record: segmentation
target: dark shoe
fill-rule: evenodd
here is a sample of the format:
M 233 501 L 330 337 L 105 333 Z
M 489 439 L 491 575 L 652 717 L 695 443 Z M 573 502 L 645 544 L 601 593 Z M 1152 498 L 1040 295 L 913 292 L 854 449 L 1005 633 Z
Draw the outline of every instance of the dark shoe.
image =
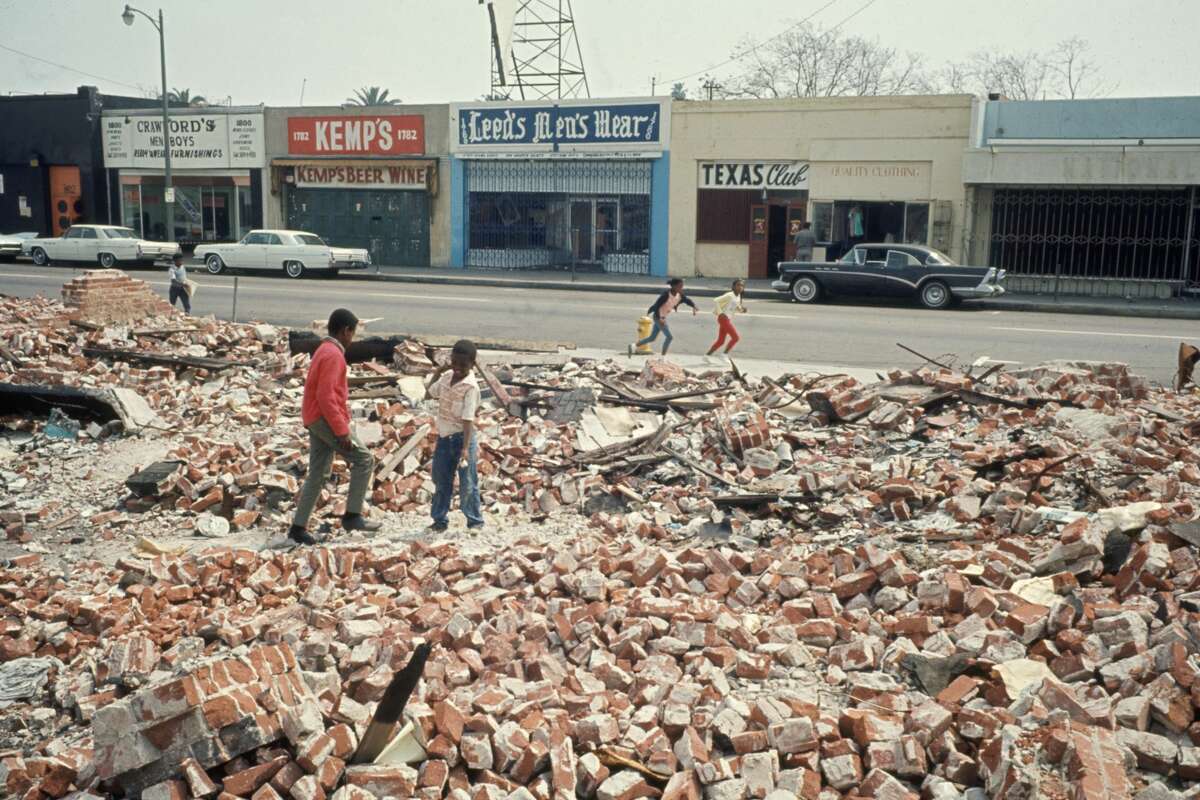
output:
M 444 532 L 448 530 L 448 523 L 442 522 L 441 523 L 435 522 L 428 526 L 427 530 L 431 532 L 435 532 L 439 533 Z
M 342 526 L 344 530 L 351 531 L 362 531 L 371 532 L 380 530 L 382 527 L 382 522 L 370 520 L 359 514 L 347 514 L 342 516 Z
M 320 544 L 319 540 L 312 535 L 306 528 L 293 525 L 288 532 L 288 538 L 296 543 L 310 546 Z

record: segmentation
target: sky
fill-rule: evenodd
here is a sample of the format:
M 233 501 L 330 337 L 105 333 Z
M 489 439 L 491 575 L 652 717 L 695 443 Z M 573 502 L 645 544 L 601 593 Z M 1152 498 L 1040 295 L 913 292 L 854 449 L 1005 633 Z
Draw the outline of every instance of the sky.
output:
M 879 40 L 884 45 L 923 54 L 930 65 L 965 59 L 975 51 L 1051 50 L 1057 41 L 1076 35 L 1087 40 L 1112 97 L 1200 95 L 1200 47 L 1196 43 L 1198 0 L 726 0 L 573 0 L 574 13 L 592 97 L 646 96 L 654 78 L 661 95 L 681 76 L 694 97 L 701 75 L 727 59 L 747 37 L 761 41 L 811 14 L 816 24 Z M 168 85 L 203 95 L 212 103 L 287 105 L 306 105 L 339 105 L 358 87 L 378 84 L 408 103 L 435 103 L 478 99 L 488 91 L 489 48 L 486 12 L 475 0 L 289 0 L 160 0 L 166 27 Z M 78 85 L 96 85 L 107 94 L 155 95 L 160 82 L 157 35 L 144 18 L 127 28 L 121 20 L 122 0 L 0 0 L 0 93 L 73 92 Z M 737 62 L 710 71 L 721 81 L 736 73 Z M 92 75 L 84 75 L 3 49 L 7 47 Z M 159 5 L 140 6 L 153 15 Z

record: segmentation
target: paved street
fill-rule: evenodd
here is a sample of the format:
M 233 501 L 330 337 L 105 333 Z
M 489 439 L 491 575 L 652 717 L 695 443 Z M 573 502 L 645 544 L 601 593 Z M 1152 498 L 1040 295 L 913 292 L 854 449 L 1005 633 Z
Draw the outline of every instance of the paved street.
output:
M 780 300 L 749 303 L 750 315 L 737 319 L 743 339 L 738 351 L 745 357 L 874 369 L 918 363 L 916 358 L 895 347 L 899 341 L 932 357 L 954 352 L 962 363 L 984 357 L 997 361 L 1027 363 L 1050 359 L 1118 360 L 1128 363 L 1138 372 L 1163 383 L 1171 379 L 1179 340 L 1200 340 L 1199 322 L 965 309 L 935 312 L 904 305 L 837 304 L 802 307 Z M 293 281 L 278 276 L 239 277 L 238 317 L 301 327 L 326 316 L 334 306 L 350 306 L 361 318 L 382 317 L 370 327 L 373 332 L 436 334 L 572 341 L 580 347 L 622 349 L 633 336 L 636 320 L 654 298 L 627 294 L 369 282 L 345 278 Z M 0 293 L 23 296 L 41 293 L 57 297 L 61 284 L 80 271 L 69 268 L 38 268 L 28 263 L 0 264 Z M 700 316 L 685 314 L 674 320 L 675 351 L 681 354 L 704 353 L 715 333 L 710 300 L 699 298 Z M 192 311 L 228 318 L 232 310 L 234 278 L 192 271 L 200 288 Z M 167 283 L 164 271 L 132 270 L 166 295 Z

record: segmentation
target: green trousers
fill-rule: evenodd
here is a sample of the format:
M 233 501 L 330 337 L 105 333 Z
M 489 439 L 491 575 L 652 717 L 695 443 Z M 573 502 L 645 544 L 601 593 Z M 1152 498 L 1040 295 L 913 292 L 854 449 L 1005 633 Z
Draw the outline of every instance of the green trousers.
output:
M 321 492 L 330 475 L 335 454 L 340 454 L 351 466 L 351 477 L 346 506 L 346 514 L 358 514 L 362 512 L 365 497 L 374 465 L 374 456 L 351 432 L 351 449 L 347 451 L 338 445 L 336 437 L 324 418 L 320 418 L 308 427 L 309 439 L 309 456 L 308 471 L 296 506 L 292 525 L 305 528 Z

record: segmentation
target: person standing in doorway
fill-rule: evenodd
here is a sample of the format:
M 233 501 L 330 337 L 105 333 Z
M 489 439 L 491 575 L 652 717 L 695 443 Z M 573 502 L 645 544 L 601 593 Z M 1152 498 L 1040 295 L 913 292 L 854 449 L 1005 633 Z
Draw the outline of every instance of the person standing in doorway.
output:
M 745 283 L 740 279 L 736 279 L 733 283 L 730 291 L 716 298 L 714 302 L 714 313 L 717 319 L 718 327 L 718 336 L 710 348 L 706 355 L 710 356 L 714 354 L 728 338 L 728 344 L 724 350 L 724 354 L 729 354 L 738 342 L 740 337 L 733 323 L 732 318 L 735 313 L 748 313 L 742 302 Z
M 327 328 L 328 335 L 313 354 L 305 381 L 301 417 L 309 435 L 309 461 L 308 470 L 295 510 L 288 537 L 298 543 L 311 545 L 319 542 L 307 530 L 309 519 L 329 475 L 335 455 L 341 455 L 351 466 L 351 477 L 342 525 L 345 530 L 376 531 L 382 527 L 381 522 L 368 520 L 362 513 L 374 463 L 373 454 L 351 433 L 347 374 L 348 370 L 345 353 L 356 335 L 358 318 L 348 309 L 335 309 L 329 318 Z
M 815 244 L 815 236 L 812 231 L 809 223 L 806 221 L 801 223 L 799 228 L 794 237 L 794 241 L 796 250 L 794 259 L 798 262 L 811 262 L 813 255 L 813 251 Z
M 684 294 L 684 281 L 680 278 L 673 278 L 668 281 L 668 289 L 661 294 L 647 312 L 653 321 L 653 327 L 651 333 L 643 339 L 628 346 L 627 352 L 631 357 L 637 348 L 656 340 L 660 332 L 664 335 L 662 350 L 662 355 L 666 356 L 673 338 L 667 322 L 667 316 L 680 305 L 685 304 L 691 307 L 694 317 L 698 311 L 696 304 Z
M 169 302 L 174 307 L 178 299 L 187 315 L 191 313 L 190 295 L 187 285 L 187 273 L 183 261 L 183 254 L 178 252 L 173 256 L 172 264 L 169 270 L 170 285 L 169 290 Z
M 453 347 L 449 364 L 439 366 L 431 376 L 427 384 L 428 395 L 438 402 L 436 422 L 438 436 L 432 464 L 432 473 L 435 489 L 431 510 L 432 522 L 430 529 L 435 532 L 446 532 L 456 472 L 459 480 L 460 508 L 467 520 L 468 530 L 484 527 L 478 483 L 477 464 L 476 418 L 482 394 L 473 373 L 478 353 L 473 342 L 464 339 L 457 342 Z

